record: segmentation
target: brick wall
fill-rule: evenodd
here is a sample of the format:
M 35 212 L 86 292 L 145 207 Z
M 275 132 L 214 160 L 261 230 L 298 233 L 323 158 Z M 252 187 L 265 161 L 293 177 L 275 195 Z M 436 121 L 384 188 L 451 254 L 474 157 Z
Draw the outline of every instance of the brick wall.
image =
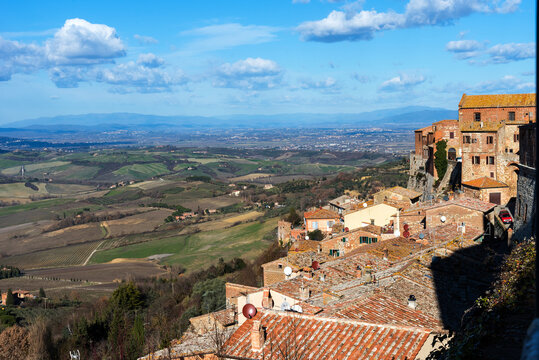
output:
M 320 242 L 322 248 L 322 252 L 329 255 L 329 250 L 344 250 L 345 253 L 349 252 L 361 246 L 365 245 L 365 243 L 361 243 L 361 237 L 376 238 L 376 241 L 380 241 L 382 236 L 374 234 L 370 232 L 358 230 L 359 231 L 355 231 L 336 236 L 330 239 L 326 239 Z M 341 241 L 344 238 L 346 238 L 346 242 Z M 344 254 L 340 254 L 341 256 Z
M 475 122 L 474 113 L 478 112 L 481 113 L 481 121 L 494 123 L 504 121 L 509 122 L 509 112 L 515 112 L 515 122 L 527 123 L 531 120 L 535 121 L 535 107 L 515 107 L 493 108 L 459 108 L 459 122 Z

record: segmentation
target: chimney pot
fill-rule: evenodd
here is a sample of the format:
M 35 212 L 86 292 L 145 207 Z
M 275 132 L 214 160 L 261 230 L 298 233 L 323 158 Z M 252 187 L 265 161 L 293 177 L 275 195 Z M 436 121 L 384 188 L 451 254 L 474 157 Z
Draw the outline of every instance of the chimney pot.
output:
M 310 295 L 310 291 L 308 287 L 302 286 L 300 288 L 300 300 L 304 301 L 305 300 L 309 299 Z
M 414 295 L 410 295 L 409 299 L 408 300 L 408 307 L 410 307 L 410 308 L 415 310 L 417 305 L 416 303 L 416 299 Z
M 251 331 L 251 345 L 252 351 L 258 352 L 261 351 L 265 341 L 265 334 L 264 330 L 261 325 L 261 321 L 259 320 L 255 320 L 254 319 L 253 324 Z

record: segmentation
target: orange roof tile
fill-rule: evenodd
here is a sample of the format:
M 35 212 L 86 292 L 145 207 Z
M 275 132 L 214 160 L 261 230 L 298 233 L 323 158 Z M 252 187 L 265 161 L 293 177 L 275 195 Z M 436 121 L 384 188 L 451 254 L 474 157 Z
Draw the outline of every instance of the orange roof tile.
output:
M 493 179 L 488 177 L 483 177 L 479 178 L 468 181 L 462 183 L 463 186 L 478 188 L 484 189 L 485 188 L 493 188 L 508 187 L 508 185 L 502 182 Z
M 351 320 L 326 318 L 299 314 L 295 313 L 266 311 L 258 313 L 253 319 L 245 321 L 225 343 L 218 355 L 230 358 L 253 359 L 262 359 L 272 357 L 283 357 L 278 351 L 286 348 L 293 353 L 284 356 L 299 356 L 306 359 L 346 359 L 350 360 L 359 359 L 414 359 L 429 336 L 430 330 L 413 327 L 409 327 L 373 324 Z M 251 334 L 254 321 L 260 321 L 267 335 L 261 351 L 253 351 L 251 344 Z
M 307 219 L 337 219 L 341 216 L 335 212 L 326 209 L 320 208 L 315 210 L 306 212 L 304 214 L 304 218 Z
M 428 210 L 432 209 L 451 205 L 455 205 L 465 207 L 474 210 L 481 211 L 486 213 L 496 207 L 496 204 L 485 202 L 481 200 L 463 196 L 456 199 L 442 202 L 434 204 L 434 205 L 423 208 L 428 211 Z M 480 180 L 479 178 L 475 180 Z
M 337 312 L 337 315 L 340 317 L 381 324 L 387 324 L 422 327 L 427 328 L 437 328 L 441 329 L 443 326 L 439 320 L 416 309 L 412 309 L 405 304 L 400 302 L 393 298 L 382 294 L 377 294 L 369 298 L 363 299 L 350 306 L 346 306 L 346 308 Z
M 480 108 L 503 107 L 517 107 L 536 106 L 536 93 L 531 93 L 529 94 L 510 94 L 488 95 L 469 95 L 463 94 L 463 95 L 459 104 L 459 108 Z

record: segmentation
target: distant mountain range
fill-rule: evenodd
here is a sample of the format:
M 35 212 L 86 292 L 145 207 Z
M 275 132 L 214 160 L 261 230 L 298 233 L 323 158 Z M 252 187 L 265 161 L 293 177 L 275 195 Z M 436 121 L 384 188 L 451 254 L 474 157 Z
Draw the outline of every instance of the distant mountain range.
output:
M 97 132 L 125 130 L 153 131 L 153 132 L 181 130 L 225 129 L 242 128 L 264 129 L 287 128 L 358 128 L 413 129 L 422 127 L 442 119 L 457 119 L 457 111 L 444 109 L 418 106 L 407 107 L 350 114 L 346 113 L 336 114 L 321 114 L 305 113 L 266 115 L 234 115 L 207 117 L 197 116 L 164 116 L 129 113 L 107 113 L 72 115 L 67 115 L 30 119 L 7 123 L 0 128 L 0 132 L 4 134 L 26 131 L 42 131 L 74 133 L 82 131 Z

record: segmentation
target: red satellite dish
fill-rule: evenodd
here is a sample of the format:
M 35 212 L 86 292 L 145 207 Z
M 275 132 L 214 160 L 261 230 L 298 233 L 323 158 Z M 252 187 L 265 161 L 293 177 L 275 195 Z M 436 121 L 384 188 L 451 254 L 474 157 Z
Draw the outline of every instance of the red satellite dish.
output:
M 405 231 L 408 231 L 409 229 L 409 225 L 408 224 L 404 224 L 404 227 L 403 227 Z
M 411 235 L 410 234 L 408 231 L 404 231 L 403 235 L 406 239 L 407 238 Z
M 245 304 L 242 310 L 242 313 L 246 318 L 250 319 L 254 317 L 256 315 L 257 311 L 256 307 L 254 305 L 250 304 Z
M 312 263 L 312 267 L 314 270 L 318 270 L 320 267 L 318 262 L 317 261 L 313 261 Z
M 347 228 L 346 226 L 344 229 L 345 232 L 348 232 L 349 230 L 348 226 Z

